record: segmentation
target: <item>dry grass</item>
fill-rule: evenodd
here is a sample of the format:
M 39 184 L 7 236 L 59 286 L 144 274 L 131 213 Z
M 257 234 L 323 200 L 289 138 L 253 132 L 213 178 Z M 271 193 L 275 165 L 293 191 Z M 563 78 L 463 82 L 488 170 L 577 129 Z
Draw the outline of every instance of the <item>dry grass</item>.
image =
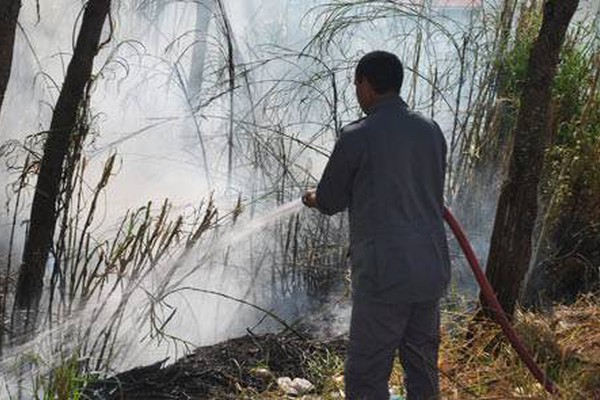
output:
M 515 328 L 541 366 L 556 383 L 561 392 L 561 399 L 591 399 L 600 398 L 600 307 L 597 299 L 583 298 L 571 306 L 558 306 L 552 314 L 542 315 L 525 312 L 519 312 L 516 318 Z M 506 341 L 502 338 L 500 330 L 497 326 L 491 324 L 477 326 L 470 344 L 465 346 L 466 325 L 463 330 L 452 334 L 445 332 L 441 353 L 440 368 L 443 373 L 442 384 L 445 398 L 452 399 L 475 398 L 494 399 L 528 398 L 537 399 L 552 399 L 535 380 Z

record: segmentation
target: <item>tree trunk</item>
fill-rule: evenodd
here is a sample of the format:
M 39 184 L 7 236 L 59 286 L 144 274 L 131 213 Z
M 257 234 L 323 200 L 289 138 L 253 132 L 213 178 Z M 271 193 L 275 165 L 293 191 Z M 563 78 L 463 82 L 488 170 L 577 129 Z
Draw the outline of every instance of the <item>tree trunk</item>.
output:
M 102 29 L 110 9 L 111 0 L 89 0 L 84 11 L 81 27 L 72 58 L 69 64 L 61 91 L 55 107 L 50 129 L 45 144 L 31 210 L 30 223 L 26 239 L 22 265 L 18 278 L 14 309 L 32 311 L 36 312 L 42 292 L 44 271 L 52 245 L 57 217 L 57 205 L 64 161 L 69 149 L 79 108 L 84 98 L 86 87 L 90 81 L 94 58 L 99 50 Z
M 215 4 L 215 0 L 199 0 L 196 4 L 196 21 L 194 31 L 194 41 L 190 73 L 188 80 L 188 92 L 190 98 L 197 98 L 201 89 L 203 82 L 208 35 L 209 25 L 214 13 Z
M 10 75 L 12 63 L 15 34 L 19 12 L 21 5 L 21 0 L 2 0 L 0 3 L 0 112 L 1 110 Z
M 527 76 L 520 99 L 520 106 L 507 179 L 503 185 L 499 199 L 492 236 L 486 274 L 495 290 L 501 305 L 510 317 L 513 313 L 530 262 L 532 233 L 537 214 L 538 200 L 538 182 L 544 158 L 545 143 L 548 135 L 549 108 L 551 99 L 552 83 L 558 66 L 560 50 L 569 24 L 578 4 L 578 0 L 547 0 L 544 5 L 544 15 L 539 34 L 531 49 L 528 63 Z

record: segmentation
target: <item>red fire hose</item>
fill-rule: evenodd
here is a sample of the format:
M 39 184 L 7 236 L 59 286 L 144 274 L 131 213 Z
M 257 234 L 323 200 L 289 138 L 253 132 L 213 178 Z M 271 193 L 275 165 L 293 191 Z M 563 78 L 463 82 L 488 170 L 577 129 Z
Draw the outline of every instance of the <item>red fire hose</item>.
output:
M 497 299 L 491 285 L 480 267 L 474 252 L 462 228 L 459 223 L 447 207 L 445 206 L 443 216 L 450 227 L 466 257 L 471 268 L 480 287 L 484 298 L 487 304 L 493 311 L 496 321 L 499 325 L 512 346 L 530 371 L 540 384 L 550 393 L 555 395 L 559 393 L 555 385 L 545 374 L 536 363 L 529 352 L 513 329 L 505 313 Z

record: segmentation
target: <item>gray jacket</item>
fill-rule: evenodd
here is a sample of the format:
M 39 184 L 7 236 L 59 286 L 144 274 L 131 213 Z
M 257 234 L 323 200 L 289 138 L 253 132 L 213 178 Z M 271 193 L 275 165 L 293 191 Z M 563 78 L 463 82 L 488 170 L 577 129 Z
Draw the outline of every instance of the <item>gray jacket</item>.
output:
M 348 208 L 350 217 L 350 233 L 353 291 L 353 299 L 388 303 L 411 302 L 432 300 L 442 296 L 450 280 L 450 267 L 447 243 L 443 223 L 443 195 L 446 161 L 446 142 L 438 124 L 410 110 L 400 96 L 383 100 L 370 110 L 367 117 L 350 124 L 343 128 L 317 188 L 317 207 L 321 212 L 331 215 Z

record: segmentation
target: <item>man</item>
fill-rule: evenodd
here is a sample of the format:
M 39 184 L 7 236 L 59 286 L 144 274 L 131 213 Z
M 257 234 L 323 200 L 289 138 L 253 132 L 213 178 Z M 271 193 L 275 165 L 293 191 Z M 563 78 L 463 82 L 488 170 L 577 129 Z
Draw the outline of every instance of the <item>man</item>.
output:
M 345 368 L 346 397 L 351 400 L 381 400 L 389 398 L 388 382 L 397 350 L 405 373 L 408 400 L 426 400 L 439 398 L 439 386 L 437 370 L 440 319 L 439 302 L 450 279 L 449 257 L 442 216 L 446 145 L 442 132 L 436 123 L 408 109 L 407 105 L 399 96 L 403 78 L 403 66 L 395 55 L 380 50 L 364 55 L 356 67 L 355 80 L 357 100 L 366 117 L 343 128 L 317 188 L 308 190 L 303 197 L 304 204 L 331 215 L 349 208 L 352 272 L 353 306 L 350 327 L 350 339 Z

